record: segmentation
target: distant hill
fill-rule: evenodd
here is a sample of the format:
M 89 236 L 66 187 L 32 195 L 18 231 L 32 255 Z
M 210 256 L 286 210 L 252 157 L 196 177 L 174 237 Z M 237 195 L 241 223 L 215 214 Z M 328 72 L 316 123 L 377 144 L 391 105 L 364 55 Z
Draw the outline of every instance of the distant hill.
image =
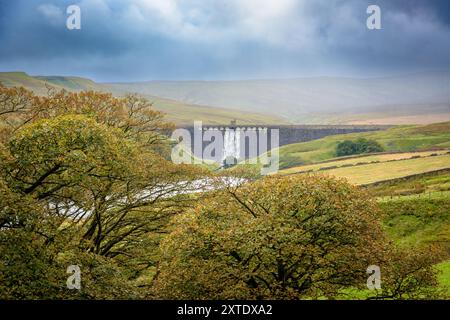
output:
M 173 99 L 187 103 L 191 103 L 278 115 L 296 123 L 307 124 L 424 124 L 450 120 L 450 72 L 436 72 L 432 73 L 421 73 L 397 77 L 364 79 L 328 77 L 304 78 L 281 80 L 210 81 L 157 81 L 133 83 L 116 83 L 108 84 L 109 87 L 119 91 L 131 91 Z
M 194 120 L 198 121 L 202 121 L 206 124 L 218 125 L 227 124 L 236 119 L 238 124 L 247 125 L 270 125 L 289 124 L 289 121 L 278 116 L 253 112 L 242 111 L 192 104 L 155 96 L 140 92 L 141 95 L 147 98 L 152 102 L 155 109 L 165 112 L 168 120 L 172 121 L 180 126 L 192 126 Z M 37 94 L 42 95 L 48 93 L 48 86 L 55 88 L 59 90 L 64 89 L 70 91 L 79 91 L 92 90 L 112 93 L 117 96 L 132 92 L 137 92 L 131 88 L 128 90 L 117 89 L 113 86 L 97 83 L 89 79 L 77 77 L 49 76 L 31 76 L 23 72 L 0 72 L 0 82 L 7 86 L 22 86 L 31 90 Z
M 158 81 L 127 83 L 97 83 L 91 80 L 79 77 L 39 76 L 33 77 L 21 72 L 0 73 L 0 81 L 8 85 L 22 85 L 40 94 L 46 93 L 46 84 L 72 91 L 91 90 L 110 92 L 116 95 L 121 95 L 131 92 L 139 93 L 154 102 L 155 108 L 167 112 L 168 118 L 179 124 L 192 124 L 193 119 L 215 124 L 225 124 L 236 118 L 240 124 L 319 124 L 426 124 L 445 121 L 450 121 L 450 72 L 420 73 L 396 77 L 360 79 L 352 78 L 324 77 L 277 80 L 211 81 Z
M 37 76 L 33 78 L 44 81 L 53 85 L 62 87 L 68 90 L 78 91 L 89 90 L 103 90 L 103 86 L 98 84 L 93 81 L 89 79 L 78 77 L 74 77 L 52 76 Z

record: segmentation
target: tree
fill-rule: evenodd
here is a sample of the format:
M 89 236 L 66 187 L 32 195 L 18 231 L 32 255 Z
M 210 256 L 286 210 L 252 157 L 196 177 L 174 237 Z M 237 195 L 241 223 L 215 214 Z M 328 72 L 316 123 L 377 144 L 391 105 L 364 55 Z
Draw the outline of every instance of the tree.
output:
M 363 148 L 363 153 L 370 153 L 383 152 L 384 150 L 383 148 L 377 141 L 373 140 L 366 140 L 364 150 Z
M 407 274 L 414 280 L 421 271 L 424 275 L 419 287 L 432 286 L 434 278 L 430 261 L 407 271 L 390 258 L 391 245 L 382 232 L 377 205 L 363 191 L 344 182 L 321 176 L 302 175 L 293 177 L 270 177 L 239 187 L 231 187 L 205 200 L 192 211 L 175 219 L 173 231 L 161 244 L 162 255 L 158 277 L 155 282 L 154 292 L 158 297 L 174 299 L 293 299 L 326 297 L 333 298 L 344 288 L 365 288 L 367 277 L 366 270 L 369 265 L 379 265 L 382 269 L 397 268 L 397 274 Z M 405 296 L 411 288 L 406 286 L 398 290 Z
M 340 157 L 341 156 L 345 156 L 359 154 L 380 152 L 384 151 L 381 145 L 376 141 L 372 140 L 368 140 L 364 138 L 358 138 L 355 142 L 348 140 L 343 141 L 338 143 L 336 147 L 336 156 Z
M 33 93 L 23 88 L 19 88 L 15 87 L 11 88 L 7 88 L 0 83 L 0 142 L 5 141 L 11 136 L 12 132 L 29 119 L 29 111 L 38 99 Z
M 137 287 L 132 285 L 121 268 L 113 261 L 77 250 L 76 244 L 70 240 L 75 235 L 67 232 L 60 232 L 57 237 L 49 238 L 49 234 L 55 233 L 55 225 L 59 225 L 59 217 L 50 215 L 46 212 L 44 203 L 35 199 L 30 195 L 23 194 L 10 190 L 4 180 L 0 178 L 0 299 L 78 299 L 82 298 L 111 299 L 121 297 L 142 297 Z M 68 276 L 66 272 L 67 267 L 73 264 L 82 265 L 82 290 L 68 291 L 65 285 Z
M 151 283 L 152 273 L 157 261 L 157 247 L 169 219 L 192 205 L 198 195 L 188 193 L 202 188 L 195 181 L 204 176 L 205 172 L 193 166 L 171 164 L 160 152 L 167 145 L 163 130 L 170 127 L 161 120 L 161 114 L 150 109 L 148 102 L 134 96 L 118 99 L 99 93 L 51 93 L 51 97 L 36 97 L 23 90 L 11 90 L 0 87 L 6 102 L 0 105 L 0 110 L 7 110 L 0 119 L 5 128 L 0 145 L 0 180 L 1 184 L 0 205 L 0 274 L 4 298 L 142 298 L 143 287 Z M 73 293 L 65 289 L 66 269 L 69 264 L 80 264 L 84 266 L 82 291 Z M 31 99 L 25 103 L 15 103 L 23 94 Z
M 355 144 L 351 141 L 350 140 L 346 140 L 344 141 L 339 143 L 336 148 L 336 156 L 341 157 L 339 156 L 344 156 L 356 154 L 357 152 Z
M 58 91 L 49 86 L 47 96 L 37 96 L 25 88 L 8 88 L 0 85 L 0 111 L 1 127 L 4 132 L 3 139 L 10 137 L 17 129 L 26 124 L 41 119 L 48 119 L 63 115 L 74 114 L 89 116 L 99 123 L 122 130 L 126 137 L 138 142 L 141 147 L 151 148 L 161 151 L 162 145 L 167 145 L 167 134 L 174 127 L 172 123 L 164 122 L 164 114 L 153 109 L 149 101 L 135 94 L 128 94 L 122 98 L 113 97 L 112 94 L 92 91 L 70 92 L 64 90 Z

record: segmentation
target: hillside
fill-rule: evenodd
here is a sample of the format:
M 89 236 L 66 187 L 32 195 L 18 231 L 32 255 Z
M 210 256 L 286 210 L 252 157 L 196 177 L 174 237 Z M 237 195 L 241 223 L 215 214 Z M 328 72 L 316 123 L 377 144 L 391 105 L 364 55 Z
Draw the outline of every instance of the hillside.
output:
M 163 98 L 143 93 L 139 93 L 143 96 L 152 101 L 155 108 L 167 114 L 167 119 L 180 126 L 185 125 L 192 125 L 194 120 L 198 121 L 202 121 L 206 124 L 229 124 L 232 120 L 236 120 L 240 124 L 267 125 L 289 124 L 288 120 L 272 115 L 227 109 L 180 102 L 172 99 Z M 0 82 L 7 86 L 22 86 L 31 90 L 37 94 L 42 95 L 48 93 L 48 85 L 59 90 L 64 89 L 70 91 L 77 91 L 92 90 L 105 92 L 109 92 L 117 96 L 132 92 L 137 92 L 130 88 L 130 91 L 126 90 L 119 90 L 104 84 L 97 83 L 89 79 L 77 77 L 47 76 L 31 76 L 23 72 L 0 72 Z
M 428 172 L 450 168 L 450 154 L 447 154 L 430 157 L 425 157 L 414 159 L 407 159 L 388 162 L 372 163 L 361 165 L 329 169 L 321 171 L 321 172 L 335 177 L 347 179 L 350 183 L 360 185 L 370 184 L 376 182 L 390 180 Z
M 365 155 L 345 157 L 338 158 L 313 164 L 293 167 L 281 170 L 280 173 L 287 174 L 318 171 L 327 170 L 331 168 L 344 168 L 377 163 L 384 163 L 394 161 L 405 160 L 414 158 L 435 156 L 438 155 L 443 155 L 449 152 L 448 150 L 440 150 L 436 151 L 411 152 L 401 153 L 382 153 Z
M 22 72 L 0 73 L 0 81 L 9 86 L 24 86 L 42 95 L 47 91 L 46 84 L 72 91 L 91 90 L 110 92 L 116 95 L 121 95 L 131 92 L 138 93 L 155 102 L 155 108 L 168 113 L 170 119 L 180 124 L 192 123 L 193 118 L 213 124 L 225 124 L 235 118 L 242 124 L 356 124 L 402 124 L 427 124 L 442 121 L 450 121 L 450 72 L 423 73 L 386 78 L 375 78 L 361 79 L 329 77 L 265 80 L 219 81 L 158 81 L 127 83 L 97 83 L 91 80 L 79 77 L 41 76 L 32 77 Z
M 436 194 L 443 195 L 444 192 L 450 192 L 450 169 L 446 170 L 431 172 L 424 174 L 411 176 L 406 178 L 396 179 L 391 180 L 370 185 L 367 186 L 367 190 L 369 190 L 370 194 L 384 201 L 399 200 L 413 198 L 421 198 L 421 195 L 429 196 L 431 194 Z
M 389 237 L 397 244 L 406 247 L 414 247 L 433 244 L 437 245 L 442 248 L 442 262 L 436 265 L 436 269 L 440 271 L 438 279 L 440 285 L 449 298 L 450 292 L 450 216 L 450 193 L 447 197 L 435 198 L 426 197 L 409 199 L 396 199 L 385 202 L 381 202 L 380 206 L 383 212 L 383 222 L 384 228 Z
M 200 104 L 218 107 L 224 107 L 253 112 L 262 112 L 284 117 L 296 123 L 309 124 L 424 124 L 442 121 L 450 121 L 450 72 L 437 72 L 433 73 L 422 73 L 395 77 L 359 79 L 353 78 L 324 77 L 275 80 L 217 81 L 157 81 L 134 83 L 123 83 L 107 84 L 116 90 L 135 91 L 141 93 L 169 98 L 188 103 Z
M 321 139 L 307 142 L 287 145 L 279 148 L 280 158 L 280 168 L 287 168 L 329 160 L 335 158 L 335 150 L 338 143 L 345 140 L 355 140 L 361 137 L 369 139 L 375 140 L 381 144 L 386 152 L 409 152 L 434 148 L 450 148 L 450 122 L 441 123 L 422 126 L 401 126 L 382 131 L 368 132 L 329 136 Z
M 63 89 L 63 87 L 55 84 L 51 84 L 44 81 L 35 77 L 32 77 L 23 72 L 0 72 L 0 82 L 4 85 L 10 87 L 14 86 L 18 87 L 22 86 L 30 90 L 31 90 L 37 94 L 45 94 L 47 91 L 46 85 L 51 85 L 58 89 Z

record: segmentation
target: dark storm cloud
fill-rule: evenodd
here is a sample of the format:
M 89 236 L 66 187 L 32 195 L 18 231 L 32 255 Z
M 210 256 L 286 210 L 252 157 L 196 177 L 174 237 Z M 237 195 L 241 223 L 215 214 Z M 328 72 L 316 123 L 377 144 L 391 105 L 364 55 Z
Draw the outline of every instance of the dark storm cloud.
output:
M 33 74 L 70 74 L 86 76 L 103 81 L 125 81 L 155 79 L 216 79 L 292 77 L 310 75 L 349 75 L 368 76 L 432 70 L 450 69 L 450 2 L 443 0 L 219 0 L 212 1 L 194 0 L 81 0 L 58 0 L 14 1 L 0 0 L 0 71 L 23 70 Z M 82 9 L 82 29 L 70 31 L 65 28 L 66 6 L 77 3 Z M 382 11 L 382 30 L 371 31 L 366 28 L 366 9 L 369 4 L 378 4 Z

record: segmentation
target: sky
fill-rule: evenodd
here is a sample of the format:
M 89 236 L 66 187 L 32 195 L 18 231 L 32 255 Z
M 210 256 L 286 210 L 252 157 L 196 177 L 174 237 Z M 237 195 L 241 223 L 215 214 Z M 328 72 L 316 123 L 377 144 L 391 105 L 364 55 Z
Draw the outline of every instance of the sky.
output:
M 0 71 L 24 71 L 32 75 L 73 75 L 87 77 L 100 82 L 125 82 L 155 80 L 228 80 L 270 78 L 287 78 L 319 76 L 375 77 L 430 71 L 450 70 L 450 1 L 446 0 L 133 0 L 0 0 Z M 66 28 L 67 6 L 77 4 L 81 11 L 81 30 L 70 30 Z M 369 30 L 365 24 L 369 15 L 366 11 L 369 5 L 378 5 L 381 10 L 381 30 Z

